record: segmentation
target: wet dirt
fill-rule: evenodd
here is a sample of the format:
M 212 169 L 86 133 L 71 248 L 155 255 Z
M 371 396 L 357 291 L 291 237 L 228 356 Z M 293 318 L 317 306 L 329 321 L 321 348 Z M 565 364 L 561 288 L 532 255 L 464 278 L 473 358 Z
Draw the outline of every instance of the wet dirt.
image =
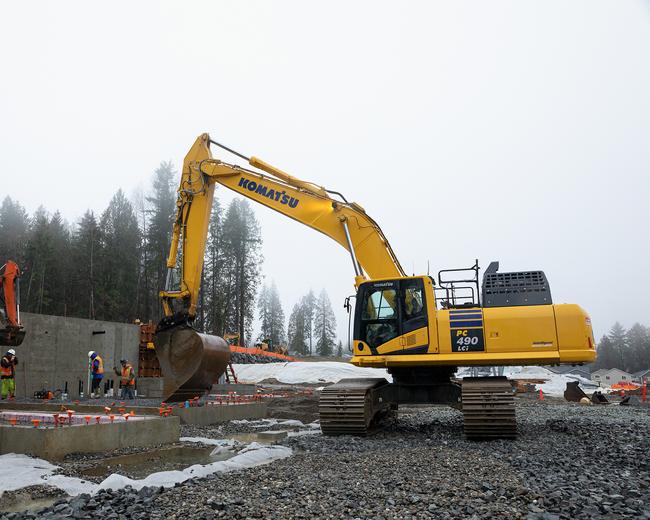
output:
M 215 446 L 207 447 L 195 447 L 178 446 L 156 450 L 124 455 L 108 458 L 81 471 L 82 475 L 93 477 L 106 477 L 113 473 L 117 473 L 133 478 L 139 479 L 144 478 L 153 472 L 163 471 L 180 470 L 196 464 L 204 465 L 219 461 L 227 460 L 235 455 L 234 451 L 226 450 L 215 450 Z
M 25 511 L 35 511 L 52 505 L 58 500 L 67 495 L 62 491 L 49 486 L 36 485 L 16 490 L 3 492 L 0 502 L 0 513 L 7 513 Z

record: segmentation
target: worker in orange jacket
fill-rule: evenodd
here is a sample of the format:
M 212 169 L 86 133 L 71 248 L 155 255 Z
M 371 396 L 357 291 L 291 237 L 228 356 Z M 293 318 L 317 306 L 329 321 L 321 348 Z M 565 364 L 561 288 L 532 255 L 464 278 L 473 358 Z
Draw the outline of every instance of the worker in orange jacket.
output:
M 9 349 L 0 361 L 0 368 L 1 388 L 0 395 L 3 400 L 8 397 L 13 399 L 15 396 L 15 367 L 18 363 L 17 357 L 15 355 L 15 350 Z
M 121 399 L 134 399 L 135 395 L 134 393 L 135 387 L 135 374 L 132 365 L 125 359 L 120 359 L 121 367 L 120 371 L 115 367 L 114 369 L 116 374 L 120 377 Z

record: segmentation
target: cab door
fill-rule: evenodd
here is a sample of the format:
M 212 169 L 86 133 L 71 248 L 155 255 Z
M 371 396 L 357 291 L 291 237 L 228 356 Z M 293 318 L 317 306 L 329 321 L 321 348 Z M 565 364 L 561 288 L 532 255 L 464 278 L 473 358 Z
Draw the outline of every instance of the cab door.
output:
M 401 279 L 400 288 L 401 330 L 400 343 L 401 349 L 403 354 L 416 354 L 427 353 L 429 346 L 428 315 L 423 280 L 422 278 Z

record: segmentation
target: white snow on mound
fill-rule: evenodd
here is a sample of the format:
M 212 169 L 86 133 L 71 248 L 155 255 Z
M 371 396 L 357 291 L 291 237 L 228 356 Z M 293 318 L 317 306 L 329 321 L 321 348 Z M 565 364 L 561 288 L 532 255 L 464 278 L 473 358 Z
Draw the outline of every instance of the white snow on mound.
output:
M 172 487 L 176 484 L 195 477 L 204 477 L 214 473 L 238 470 L 257 466 L 288 457 L 292 454 L 292 449 L 285 446 L 266 446 L 256 443 L 252 443 L 243 449 L 233 458 L 205 465 L 194 465 L 179 471 L 169 471 L 154 473 L 143 479 L 136 480 L 117 474 L 111 474 L 96 489 L 119 489 L 129 485 L 138 490 L 147 486 L 155 486 Z
M 117 474 L 112 474 L 99 484 L 94 483 L 76 478 L 53 474 L 59 467 L 41 459 L 11 453 L 0 456 L 0 467 L 8 469 L 0 473 L 0 497 L 4 491 L 14 490 L 34 485 L 49 485 L 61 489 L 70 495 L 85 493 L 93 494 L 100 489 L 120 489 L 130 484 L 135 490 L 148 486 L 172 487 L 176 484 L 195 477 L 204 477 L 213 473 L 233 471 L 257 466 L 288 457 L 292 454 L 291 448 L 284 446 L 266 446 L 256 443 L 252 443 L 230 459 L 205 465 L 194 465 L 179 471 L 168 471 L 153 473 L 144 479 L 136 480 Z
M 392 383 L 392 378 L 385 369 L 381 369 L 362 367 L 357 367 L 349 363 L 341 362 L 306 362 L 265 363 L 261 364 L 235 364 L 234 367 L 238 380 L 245 383 L 255 383 L 272 378 L 282 383 L 290 384 L 307 383 L 335 383 L 344 378 L 374 378 L 383 377 Z
M 0 466 L 7 470 L 0 472 L 0 496 L 6 491 L 11 491 L 34 485 L 49 485 L 61 489 L 70 494 L 78 494 L 89 491 L 94 484 L 77 478 L 53 474 L 58 467 L 44 460 L 20 454 L 11 453 L 0 455 Z

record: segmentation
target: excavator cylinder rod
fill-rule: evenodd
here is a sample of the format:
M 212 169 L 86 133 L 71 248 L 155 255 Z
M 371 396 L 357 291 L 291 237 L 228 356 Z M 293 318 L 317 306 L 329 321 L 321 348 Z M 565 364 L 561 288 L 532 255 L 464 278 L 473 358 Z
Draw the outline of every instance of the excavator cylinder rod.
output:
M 226 341 L 218 336 L 201 334 L 185 324 L 156 332 L 154 339 L 157 356 L 161 366 L 163 377 L 163 393 L 167 402 L 177 402 L 199 397 L 205 394 L 226 370 L 230 357 L 230 350 Z

